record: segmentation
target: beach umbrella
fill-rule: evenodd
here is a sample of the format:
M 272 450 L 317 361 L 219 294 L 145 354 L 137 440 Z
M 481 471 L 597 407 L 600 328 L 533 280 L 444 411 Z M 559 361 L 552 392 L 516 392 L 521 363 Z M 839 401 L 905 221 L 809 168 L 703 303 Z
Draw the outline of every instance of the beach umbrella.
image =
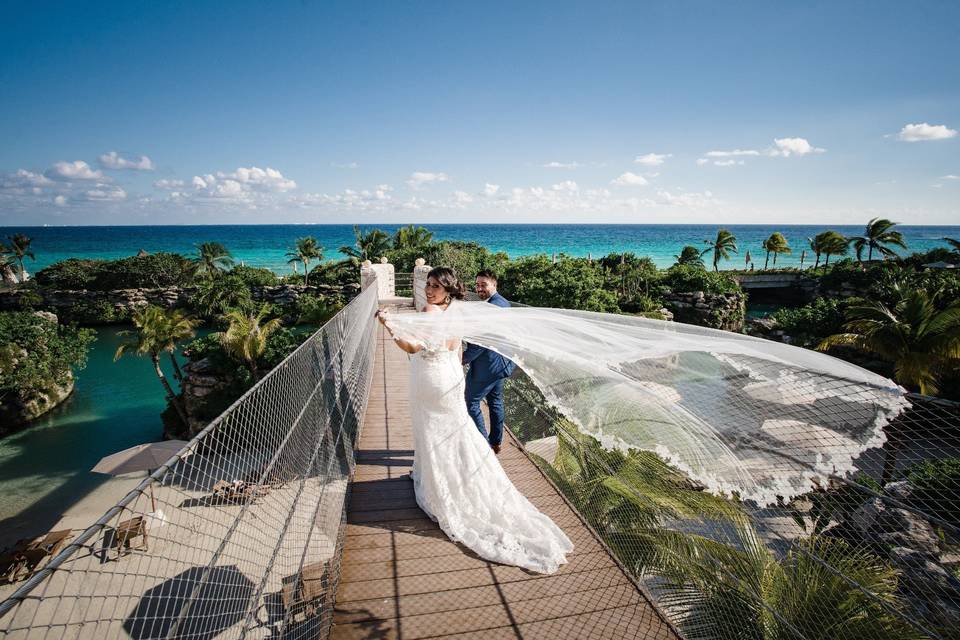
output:
M 141 444 L 104 457 L 93 467 L 92 472 L 116 476 L 139 471 L 151 471 L 161 466 L 173 456 L 182 450 L 188 443 L 181 440 L 169 440 L 165 441 Z M 156 511 L 155 501 L 152 482 L 150 486 L 152 510 Z M 185 452 L 184 458 L 188 454 L 192 452 Z

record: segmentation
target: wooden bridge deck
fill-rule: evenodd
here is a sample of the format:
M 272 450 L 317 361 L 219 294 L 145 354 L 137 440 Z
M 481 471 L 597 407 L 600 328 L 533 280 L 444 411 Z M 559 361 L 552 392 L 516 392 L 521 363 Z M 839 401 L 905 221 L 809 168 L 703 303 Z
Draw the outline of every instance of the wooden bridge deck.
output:
M 674 632 L 547 479 L 513 440 L 501 452 L 499 459 L 513 481 L 534 504 L 561 526 L 577 547 L 566 565 L 553 575 L 544 576 L 480 559 L 448 538 L 416 505 L 411 481 L 403 476 L 409 472 L 413 454 L 408 395 L 408 358 L 380 332 L 373 385 L 358 448 L 358 460 L 349 508 L 341 578 L 337 594 L 331 638 L 369 638 L 406 639 L 435 637 L 482 638 L 676 638 Z

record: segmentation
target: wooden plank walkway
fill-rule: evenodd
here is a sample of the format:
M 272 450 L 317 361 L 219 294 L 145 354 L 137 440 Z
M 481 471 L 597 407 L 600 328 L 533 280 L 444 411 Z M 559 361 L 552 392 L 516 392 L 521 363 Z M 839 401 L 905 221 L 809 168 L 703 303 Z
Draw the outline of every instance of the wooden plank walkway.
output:
M 408 357 L 380 332 L 373 386 L 364 420 L 348 516 L 341 579 L 337 594 L 331 638 L 366 638 L 407 639 L 437 637 L 480 638 L 650 638 L 677 638 L 672 630 L 534 464 L 512 440 L 498 456 L 509 476 L 532 502 L 561 526 L 577 547 L 566 565 L 553 575 L 542 576 L 518 568 L 486 562 L 452 541 L 417 507 L 408 474 L 413 455 L 408 394 Z

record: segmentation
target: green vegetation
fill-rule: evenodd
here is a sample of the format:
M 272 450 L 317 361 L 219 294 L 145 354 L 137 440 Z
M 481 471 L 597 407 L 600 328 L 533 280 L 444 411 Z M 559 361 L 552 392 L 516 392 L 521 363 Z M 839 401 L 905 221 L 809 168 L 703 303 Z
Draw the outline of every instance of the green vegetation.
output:
M 255 381 L 259 380 L 260 374 L 258 368 L 266 351 L 269 336 L 281 327 L 281 319 L 275 318 L 264 322 L 269 312 L 268 307 L 263 306 L 255 313 L 246 313 L 238 308 L 226 312 L 225 317 L 229 324 L 228 330 L 220 334 L 221 343 L 226 353 L 247 367 Z
M 71 371 L 84 368 L 88 350 L 95 337 L 93 330 L 61 325 L 49 319 L 31 312 L 0 312 L 0 416 L 34 401 L 37 397 L 49 393 L 52 389 L 66 385 L 71 380 Z
M 948 371 L 955 369 L 960 359 L 960 304 L 953 300 L 947 309 L 937 310 L 936 295 L 919 288 L 907 291 L 899 290 L 897 298 L 891 306 L 877 300 L 866 300 L 850 305 L 845 313 L 848 319 L 844 327 L 845 332 L 828 336 L 816 347 L 823 352 L 838 346 L 848 346 L 860 351 L 875 354 L 893 362 L 895 381 L 924 394 L 937 394 L 942 376 Z
M 845 310 L 850 302 L 834 298 L 818 297 L 810 304 L 797 308 L 784 308 L 774 312 L 773 317 L 777 323 L 777 327 L 791 337 L 793 344 L 807 348 L 815 348 L 826 336 L 841 332 L 845 321 Z
M 928 460 L 913 465 L 906 475 L 915 488 L 909 499 L 911 505 L 925 513 L 940 517 L 956 527 L 960 527 L 960 503 L 957 499 L 960 494 L 960 458 L 947 458 L 939 460 Z
M 149 356 L 168 400 L 175 409 L 185 425 L 188 424 L 186 413 L 160 366 L 160 354 L 164 352 L 168 353 L 178 380 L 182 380 L 182 373 L 175 356 L 177 343 L 195 335 L 195 331 L 198 321 L 188 316 L 181 309 L 166 310 L 154 305 L 149 305 L 132 314 L 132 320 L 137 331 L 126 331 L 125 334 L 134 335 L 135 339 L 120 346 L 113 357 L 115 361 L 127 353 L 134 353 L 140 356 Z
M 897 224 L 886 219 L 874 218 L 868 222 L 863 236 L 854 237 L 850 239 L 850 244 L 855 250 L 858 262 L 862 261 L 863 249 L 867 250 L 867 261 L 871 260 L 875 249 L 883 258 L 896 257 L 895 251 L 886 245 L 890 245 L 906 249 L 906 245 L 901 232 L 891 230 Z
M 391 247 L 390 238 L 387 233 L 379 229 L 374 229 L 364 232 L 356 224 L 354 228 L 355 246 L 342 246 L 338 251 L 358 262 L 367 260 L 374 261 L 385 255 Z
M 714 271 L 718 271 L 718 265 L 721 260 L 730 260 L 732 252 L 734 254 L 738 252 L 736 241 L 736 237 L 729 231 L 725 229 L 720 229 L 717 233 L 715 240 L 703 240 L 707 247 L 704 253 L 713 253 L 712 263 Z
M 772 252 L 774 257 L 774 267 L 776 266 L 777 256 L 783 253 L 791 253 L 791 249 L 783 234 L 779 232 L 774 232 L 768 239 L 763 242 L 763 247 L 766 252 L 765 270 L 769 265 L 769 259 Z
M 315 259 L 322 262 L 323 257 L 322 248 L 312 236 L 302 238 L 298 238 L 294 249 L 286 254 L 289 259 L 288 262 L 293 264 L 300 263 L 303 265 L 305 286 L 309 285 L 309 263 Z
M 200 278 L 213 278 L 223 271 L 228 270 L 233 264 L 232 256 L 225 246 L 220 243 L 214 242 L 204 242 L 198 248 L 198 256 L 195 260 L 196 262 L 195 275 Z
M 702 260 L 702 252 L 694 246 L 688 245 L 684 247 L 679 255 L 674 256 L 677 261 L 677 265 L 698 265 L 704 268 L 704 264 Z
M 31 248 L 32 239 L 24 234 L 16 234 L 8 237 L 9 245 L 0 243 L 0 255 L 4 256 L 4 264 L 10 264 L 15 261 L 19 270 L 19 282 L 25 282 L 25 274 L 24 259 L 28 258 L 34 260 L 35 256 Z

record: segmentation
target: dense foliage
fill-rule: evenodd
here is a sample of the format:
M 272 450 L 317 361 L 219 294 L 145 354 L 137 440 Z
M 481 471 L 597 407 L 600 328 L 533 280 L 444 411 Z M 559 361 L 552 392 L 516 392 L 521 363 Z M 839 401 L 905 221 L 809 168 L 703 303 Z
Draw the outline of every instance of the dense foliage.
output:
M 792 344 L 808 348 L 813 348 L 827 336 L 841 331 L 845 320 L 844 312 L 850 301 L 841 299 L 820 297 L 809 304 L 798 308 L 781 308 L 772 315 L 777 322 L 777 327 L 790 336 Z
M 39 271 L 35 277 L 39 285 L 53 289 L 84 289 L 104 291 L 118 289 L 186 286 L 193 283 L 196 266 L 194 261 L 178 254 L 159 252 L 159 253 L 136 256 L 115 260 L 85 260 L 73 258 L 58 262 Z
M 88 348 L 95 338 L 93 330 L 61 325 L 31 312 L 2 312 L 0 316 L 0 405 L 15 397 L 25 400 L 56 385 L 63 385 L 68 381 L 71 370 L 83 368 L 86 364 Z

